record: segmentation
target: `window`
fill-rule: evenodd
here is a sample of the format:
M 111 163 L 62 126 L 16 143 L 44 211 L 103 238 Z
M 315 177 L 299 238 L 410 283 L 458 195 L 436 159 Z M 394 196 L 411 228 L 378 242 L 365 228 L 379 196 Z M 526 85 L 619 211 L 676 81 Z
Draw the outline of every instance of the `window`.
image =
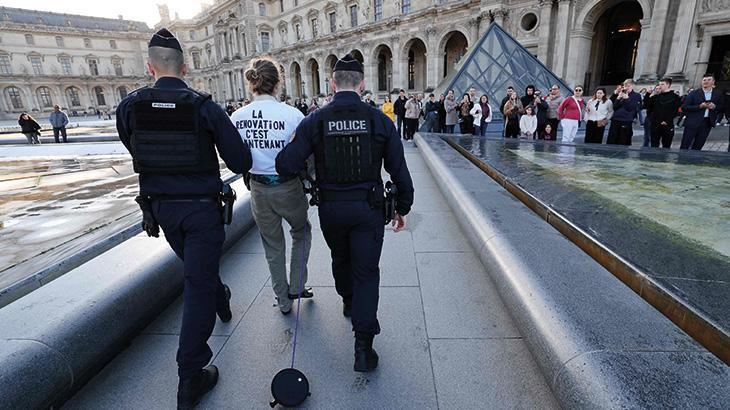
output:
M 19 89 L 13 86 L 11 86 L 5 89 L 7 98 L 9 99 L 11 104 L 14 109 L 23 109 L 24 107 L 21 95 Z
M 10 56 L 6 54 L 2 54 L 1 56 L 0 54 L 0 74 L 4 75 L 8 75 L 12 74 L 11 64 L 10 60 Z
M 403 15 L 404 14 L 410 13 L 411 9 L 411 1 L 409 0 L 402 0 L 401 10 Z
M 85 38 L 83 39 L 84 43 L 84 46 L 87 48 L 91 48 L 92 46 L 91 39 L 87 38 Z
M 67 56 L 59 57 L 59 61 L 61 65 L 62 71 L 64 75 L 71 75 L 72 73 L 71 58 Z
M 33 72 L 36 75 L 41 75 L 43 74 L 42 61 L 40 56 L 31 56 L 30 59 L 31 64 Z
M 280 8 L 280 12 L 284 13 L 284 0 L 279 0 Z
M 122 63 L 120 59 L 114 59 L 113 61 L 113 65 L 116 77 L 117 76 L 123 76 L 123 68 Z
M 296 40 L 298 41 L 302 39 L 301 32 L 301 25 L 299 24 L 295 24 L 295 28 Z
M 122 100 L 127 97 L 128 93 L 127 88 L 123 86 L 122 86 L 118 88 L 118 89 L 120 100 Z
M 56 36 L 55 39 L 58 48 L 59 47 L 65 47 L 65 43 L 63 37 L 59 36 Z
M 266 7 L 265 3 L 259 3 L 259 15 L 261 16 L 265 16 L 267 15 L 266 11 Z
M 194 30 L 190 30 L 188 34 L 189 34 L 189 38 L 191 41 L 195 41 L 196 39 L 196 32 Z
M 374 20 L 379 22 L 382 18 L 382 0 L 374 0 Z
M 110 48 L 113 49 L 117 49 L 117 44 L 115 40 L 110 40 Z
M 196 69 L 200 69 L 201 67 L 200 53 L 197 51 L 193 51 L 192 54 L 193 68 Z
M 34 45 L 34 39 L 33 35 L 29 34 L 26 34 L 25 36 L 26 44 L 29 45 Z
M 318 35 L 317 24 L 318 26 L 318 19 L 316 18 L 315 18 L 311 19 L 312 34 L 313 38 L 316 38 Z
M 349 7 L 351 8 L 350 9 L 351 27 L 357 27 L 358 25 L 358 7 L 357 5 L 353 5 Z
M 209 35 L 209 29 L 207 25 L 205 28 L 205 36 L 208 37 Z
M 98 76 L 99 74 L 98 67 L 98 63 L 96 59 L 89 59 L 88 62 L 90 73 L 90 75 L 94 76 Z
M 335 34 L 337 26 L 336 23 L 336 12 L 329 12 L 330 32 Z
M 96 96 L 97 104 L 101 106 L 106 105 L 104 93 L 103 88 L 99 86 L 98 86 L 94 88 L 95 96 Z
M 298 0 L 294 0 L 294 5 L 296 8 L 299 4 L 299 1 Z
M 36 92 L 40 103 L 43 108 L 49 108 L 53 107 L 52 99 L 51 94 L 51 90 L 47 87 L 39 87 Z
M 68 101 L 72 107 L 80 107 L 81 105 L 79 94 L 79 90 L 75 87 L 69 87 L 66 91 L 66 96 L 67 94 Z
M 262 32 L 260 33 L 261 39 L 261 44 L 262 52 L 268 52 L 270 47 L 270 33 L 266 32 Z

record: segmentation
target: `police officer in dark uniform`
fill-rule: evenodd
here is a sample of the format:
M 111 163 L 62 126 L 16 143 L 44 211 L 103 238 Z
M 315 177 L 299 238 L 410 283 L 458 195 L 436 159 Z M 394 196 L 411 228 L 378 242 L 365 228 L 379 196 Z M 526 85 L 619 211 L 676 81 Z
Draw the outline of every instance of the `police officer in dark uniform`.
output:
M 397 187 L 399 195 L 393 220 L 394 231 L 398 232 L 405 228 L 407 215 L 413 202 L 413 186 L 398 133 L 393 123 L 385 114 L 361 101 L 359 95 L 364 90 L 363 66 L 349 54 L 336 62 L 331 86 L 337 91 L 331 103 L 305 118 L 299 125 L 294 140 L 277 155 L 276 168 L 279 175 L 291 175 L 305 169 L 305 160 L 314 153 L 316 178 L 320 191 L 319 215 L 323 234 L 332 254 L 332 268 L 337 292 L 343 299 L 343 313 L 351 318 L 356 341 L 354 370 L 360 372 L 372 371 L 377 367 L 378 357 L 372 347 L 373 337 L 381 331 L 377 317 L 380 273 L 378 266 L 383 243 L 385 221 L 383 210 L 383 197 L 384 191 L 381 170 L 383 164 Z
M 211 100 L 210 96 L 190 89 L 182 79 L 187 72 L 180 43 L 168 30 L 162 29 L 153 36 L 149 44 L 148 70 L 156 79 L 155 85 L 134 91 L 119 104 L 117 111 L 117 127 L 120 139 L 133 157 L 134 170 L 139 174 L 140 196 L 136 199 L 143 211 L 143 227 L 150 236 L 157 236 L 160 226 L 170 246 L 184 262 L 184 308 L 177 360 L 179 369 L 178 408 L 193 408 L 202 396 L 217 383 L 218 371 L 214 365 L 207 365 L 213 355 L 207 343 L 215 324 L 216 313 L 224 323 L 231 320 L 230 291 L 219 279 L 219 264 L 225 235 L 219 195 L 223 187 L 220 177 L 217 151 L 229 169 L 238 174 L 247 172 L 252 164 L 251 153 L 225 112 Z

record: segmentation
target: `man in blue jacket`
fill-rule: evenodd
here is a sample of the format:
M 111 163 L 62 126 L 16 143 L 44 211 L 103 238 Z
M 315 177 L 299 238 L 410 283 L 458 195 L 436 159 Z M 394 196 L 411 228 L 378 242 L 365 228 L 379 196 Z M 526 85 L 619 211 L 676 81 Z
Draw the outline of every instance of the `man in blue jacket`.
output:
M 49 121 L 52 126 L 55 140 L 56 144 L 60 142 L 59 137 L 60 133 L 65 144 L 67 141 L 66 125 L 67 126 L 69 122 L 68 116 L 65 113 L 61 111 L 59 105 L 54 105 L 54 111 L 50 114 Z
M 380 325 L 377 317 L 380 275 L 379 264 L 384 238 L 384 189 L 381 174 L 382 166 L 391 175 L 399 193 L 393 223 L 396 233 L 406 228 L 406 216 L 410 211 L 413 201 L 413 184 L 405 159 L 400 137 L 392 121 L 380 111 L 360 101 L 359 95 L 365 87 L 362 64 L 349 54 L 335 63 L 331 84 L 336 93 L 331 103 L 304 119 L 297 128 L 295 139 L 279 153 L 276 159 L 276 169 L 279 175 L 297 174 L 305 168 L 305 162 L 313 153 L 317 180 L 320 190 L 319 218 L 323 234 L 332 256 L 332 268 L 336 290 L 343 300 L 343 315 L 350 317 L 355 337 L 355 355 L 354 372 L 372 372 L 378 365 L 378 355 L 372 347 L 374 336 L 380 333 Z
M 633 122 L 638 113 L 641 109 L 641 104 L 642 100 L 641 95 L 633 90 L 633 80 L 627 79 L 622 84 L 621 88 L 616 90 L 611 98 L 614 110 L 614 114 L 611 120 L 611 124 L 607 140 L 607 144 L 622 145 L 631 145 L 633 136 Z
M 228 116 L 208 95 L 191 89 L 182 79 L 187 73 L 182 46 L 168 30 L 163 28 L 151 38 L 148 48 L 148 70 L 156 80 L 154 85 L 133 91 L 117 107 L 117 128 L 120 139 L 132 156 L 134 171 L 139 174 L 140 196 L 136 199 L 143 211 L 143 228 L 148 235 L 157 237 L 161 227 L 168 243 L 183 263 L 184 282 L 182 323 L 177 354 L 179 382 L 178 387 L 178 409 L 193 409 L 204 394 L 216 385 L 218 378 L 218 367 L 208 364 L 214 354 L 207 342 L 215 325 L 217 315 L 224 322 L 229 322 L 233 316 L 230 307 L 231 291 L 219 278 L 219 266 L 225 235 L 220 196 L 224 186 L 220 176 L 218 154 L 222 158 L 229 170 L 237 174 L 247 173 L 252 165 L 252 154 Z
M 713 74 L 706 74 L 702 80 L 702 88 L 695 90 L 685 98 L 682 106 L 682 110 L 685 115 L 684 127 L 685 127 L 681 144 L 680 149 L 684 149 L 701 150 L 705 143 L 711 129 L 715 126 L 718 114 L 723 110 L 724 98 L 723 94 L 720 90 L 715 88 L 715 79 Z

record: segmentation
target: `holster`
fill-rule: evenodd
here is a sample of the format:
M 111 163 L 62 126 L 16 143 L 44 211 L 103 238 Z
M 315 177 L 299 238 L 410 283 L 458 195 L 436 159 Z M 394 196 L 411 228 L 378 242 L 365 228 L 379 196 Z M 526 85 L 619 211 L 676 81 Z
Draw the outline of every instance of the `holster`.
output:
M 385 183 L 385 188 L 384 213 L 385 225 L 389 224 L 395 217 L 397 201 L 397 197 L 398 191 L 396 185 L 389 181 Z
M 226 225 L 230 225 L 232 222 L 233 210 L 233 206 L 237 198 L 237 195 L 234 189 L 228 184 L 224 184 L 222 191 L 220 195 L 220 199 L 222 203 L 222 209 L 223 223 Z
M 135 198 L 135 202 L 137 202 L 142 212 L 143 219 L 142 222 L 142 229 L 147 233 L 149 237 L 159 237 L 159 225 L 156 220 L 152 211 L 151 202 L 149 197 L 140 195 Z

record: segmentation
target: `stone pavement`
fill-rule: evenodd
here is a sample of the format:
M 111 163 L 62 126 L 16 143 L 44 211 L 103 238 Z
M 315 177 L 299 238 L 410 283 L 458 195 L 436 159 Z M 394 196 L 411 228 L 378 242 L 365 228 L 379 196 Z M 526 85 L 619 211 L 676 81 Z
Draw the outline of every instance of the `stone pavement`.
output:
M 387 229 L 381 267 L 380 319 L 382 331 L 373 344 L 382 359 L 376 372 L 361 375 L 352 371 L 354 339 L 348 319 L 343 317 L 331 274 L 329 253 L 322 236 L 315 208 L 310 210 L 313 232 L 309 285 L 314 287 L 315 298 L 303 302 L 296 365 L 310 380 L 312 395 L 304 404 L 304 408 L 558 408 L 556 401 L 495 289 L 494 285 L 461 230 L 416 148 L 407 142 L 406 153 L 416 188 L 415 208 L 409 216 L 409 230 L 398 234 Z M 233 290 L 232 308 L 235 318 L 228 324 L 217 323 L 210 341 L 221 376 L 218 386 L 201 402 L 201 408 L 268 408 L 271 379 L 276 372 L 290 365 L 294 315 L 282 316 L 276 307 L 258 231 L 252 230 L 223 257 L 222 278 Z M 122 408 L 174 408 L 177 382 L 175 356 L 182 308 L 179 299 L 63 407 L 71 409 Z

